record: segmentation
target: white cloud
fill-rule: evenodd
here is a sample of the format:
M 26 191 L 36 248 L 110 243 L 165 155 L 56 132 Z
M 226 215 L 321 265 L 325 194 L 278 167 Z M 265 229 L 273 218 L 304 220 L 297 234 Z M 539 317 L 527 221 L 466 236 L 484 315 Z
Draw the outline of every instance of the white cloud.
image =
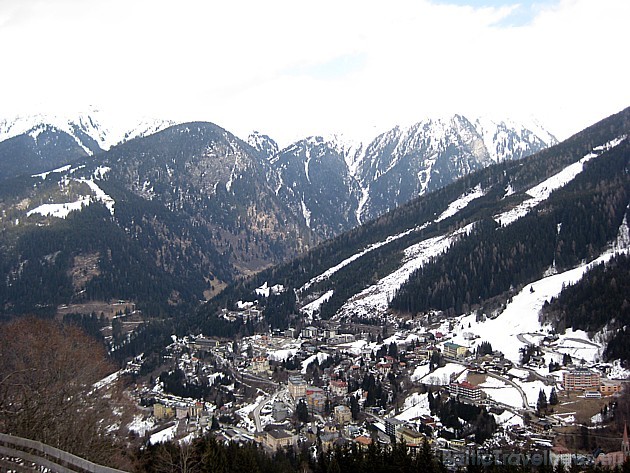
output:
M 6 45 L 0 79 L 0 102 L 6 112 L 31 109 L 44 101 L 50 107 L 78 107 L 90 103 L 170 118 L 211 120 L 241 135 L 255 127 L 284 141 L 333 128 L 359 132 L 382 129 L 396 123 L 416 121 L 431 113 L 488 113 L 506 115 L 535 115 L 563 137 L 629 105 L 626 24 L 630 11 L 628 0 L 564 0 L 553 6 L 541 7 L 532 21 L 519 27 L 501 26 L 517 7 L 477 8 L 410 0 L 386 2 L 348 0 L 343 2 L 248 1 L 80 0 L 4 0 L 0 5 L 0 42 Z

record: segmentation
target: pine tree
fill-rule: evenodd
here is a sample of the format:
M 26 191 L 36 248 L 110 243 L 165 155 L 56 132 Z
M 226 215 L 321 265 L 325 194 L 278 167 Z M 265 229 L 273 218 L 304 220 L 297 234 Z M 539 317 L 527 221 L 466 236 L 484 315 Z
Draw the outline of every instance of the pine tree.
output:
M 546 397 L 543 389 L 540 389 L 537 404 L 537 411 L 539 415 L 545 412 L 547 408 L 548 404 L 547 401 L 547 397 Z

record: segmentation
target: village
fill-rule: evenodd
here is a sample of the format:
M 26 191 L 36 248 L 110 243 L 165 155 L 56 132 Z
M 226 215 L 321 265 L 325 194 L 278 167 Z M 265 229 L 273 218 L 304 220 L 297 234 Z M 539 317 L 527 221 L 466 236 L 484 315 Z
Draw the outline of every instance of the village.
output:
M 609 441 L 610 449 L 589 449 L 589 444 L 580 444 L 572 432 L 580 426 L 595 430 L 614 418 L 617 401 L 623 393 L 626 374 L 619 366 L 600 362 L 594 357 L 577 358 L 586 348 L 595 353 L 595 344 L 574 334 L 567 336 L 541 332 L 517 334 L 522 345 L 509 357 L 486 340 L 466 320 L 435 317 L 404 324 L 397 320 L 395 329 L 388 333 L 392 320 L 383 320 L 383 325 L 346 325 L 317 321 L 305 327 L 271 331 L 231 341 L 197 335 L 173 340 L 163 360 L 168 369 L 134 385 L 133 395 L 143 412 L 128 428 L 151 443 L 173 440 L 184 442 L 209 432 L 222 442 L 255 442 L 271 452 L 278 448 L 309 449 L 313 454 L 346 444 L 366 448 L 374 442 L 384 445 L 402 441 L 410 449 L 421 449 L 427 443 L 452 470 L 477 458 L 496 458 L 498 453 L 533 452 L 553 465 L 577 463 L 611 466 L 621 464 L 630 451 L 626 435 Z M 236 311 L 223 310 L 222 316 L 234 320 L 260 319 L 262 313 L 257 307 Z

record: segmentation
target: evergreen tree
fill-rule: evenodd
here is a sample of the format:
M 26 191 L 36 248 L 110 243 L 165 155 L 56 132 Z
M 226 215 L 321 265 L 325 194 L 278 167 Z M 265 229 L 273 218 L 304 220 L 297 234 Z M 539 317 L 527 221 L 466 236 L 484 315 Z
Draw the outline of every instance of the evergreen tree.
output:
M 540 389 L 537 404 L 537 411 L 539 415 L 545 413 L 548 405 L 547 401 L 547 397 L 546 397 L 543 389 Z

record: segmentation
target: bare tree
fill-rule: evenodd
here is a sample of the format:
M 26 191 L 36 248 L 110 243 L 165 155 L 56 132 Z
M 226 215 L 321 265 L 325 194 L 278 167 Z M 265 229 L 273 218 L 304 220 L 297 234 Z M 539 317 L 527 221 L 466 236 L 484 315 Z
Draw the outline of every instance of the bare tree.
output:
M 107 359 L 104 347 L 75 326 L 64 326 L 53 321 L 31 318 L 22 318 L 0 326 L 0 431 L 40 441 L 100 463 L 110 463 L 113 447 L 106 431 L 112 410 L 109 404 L 111 400 L 94 387 L 94 383 L 115 370 Z
M 194 447 L 190 442 L 177 443 L 179 444 L 169 443 L 161 444 L 158 448 L 155 457 L 155 471 L 159 473 L 196 473 L 200 471 L 199 459 Z

